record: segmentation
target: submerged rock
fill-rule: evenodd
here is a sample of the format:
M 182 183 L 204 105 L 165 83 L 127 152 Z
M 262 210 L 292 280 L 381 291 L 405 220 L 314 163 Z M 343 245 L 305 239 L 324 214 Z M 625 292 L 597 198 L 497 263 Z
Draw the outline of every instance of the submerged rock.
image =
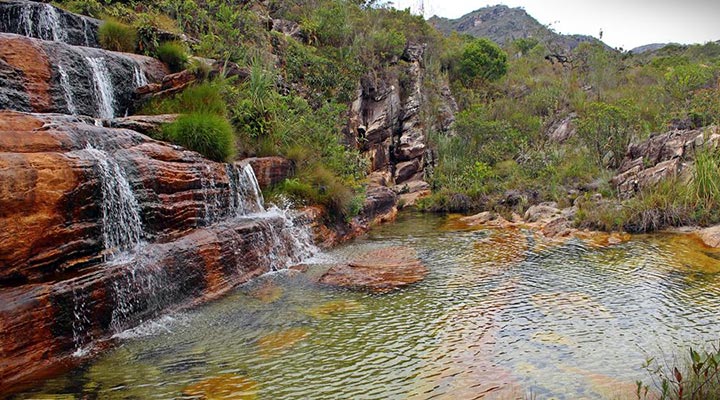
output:
M 388 247 L 367 252 L 347 264 L 334 266 L 324 275 L 320 278 L 320 282 L 325 284 L 342 287 L 367 290 L 375 292 L 389 292 L 397 289 L 423 280 L 428 271 L 418 258 L 414 250 L 406 247 Z
M 182 393 L 185 396 L 206 400 L 234 399 L 243 400 L 252 400 L 258 398 L 259 384 L 254 381 L 242 376 L 231 374 L 223 374 L 200 381 L 185 388 Z

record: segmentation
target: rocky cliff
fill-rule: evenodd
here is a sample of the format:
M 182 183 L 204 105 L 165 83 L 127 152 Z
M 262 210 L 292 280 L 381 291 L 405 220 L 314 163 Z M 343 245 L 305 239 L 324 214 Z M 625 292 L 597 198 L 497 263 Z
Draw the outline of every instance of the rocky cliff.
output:
M 390 187 L 398 194 L 413 202 L 417 195 L 427 193 L 429 189 L 426 179 L 430 177 L 435 163 L 435 156 L 428 143 L 426 132 L 430 129 L 449 134 L 458 107 L 446 84 L 440 92 L 442 99 L 440 109 L 432 111 L 439 116 L 434 126 L 427 126 L 421 112 L 427 103 L 427 94 L 424 88 L 425 70 L 423 63 L 425 47 L 420 44 L 409 44 L 398 64 L 380 72 L 366 75 L 361 82 L 361 87 L 357 99 L 353 102 L 347 131 L 351 141 L 367 156 L 370 164 L 370 181 L 375 185 Z

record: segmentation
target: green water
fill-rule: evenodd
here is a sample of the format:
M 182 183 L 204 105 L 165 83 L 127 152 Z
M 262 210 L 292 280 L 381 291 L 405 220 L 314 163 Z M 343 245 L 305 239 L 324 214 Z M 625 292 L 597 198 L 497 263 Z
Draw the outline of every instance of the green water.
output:
M 641 366 L 648 356 L 670 355 L 679 349 L 711 343 L 720 337 L 720 275 L 713 273 L 717 256 L 674 236 L 637 237 L 627 243 L 600 248 L 576 239 L 560 244 L 539 243 L 530 232 L 458 229 L 442 217 L 405 214 L 395 224 L 378 227 L 366 237 L 329 252 L 328 260 L 346 259 L 368 249 L 399 245 L 414 248 L 431 272 L 424 282 L 385 296 L 320 287 L 311 280 L 328 267 L 317 264 L 306 274 L 284 272 L 268 275 L 215 302 L 184 313 L 172 315 L 124 334 L 118 346 L 63 376 L 36 384 L 38 389 L 17 398 L 159 399 L 180 398 L 340 399 L 422 399 L 523 398 L 531 393 L 536 399 L 633 398 L 635 379 L 649 379 Z

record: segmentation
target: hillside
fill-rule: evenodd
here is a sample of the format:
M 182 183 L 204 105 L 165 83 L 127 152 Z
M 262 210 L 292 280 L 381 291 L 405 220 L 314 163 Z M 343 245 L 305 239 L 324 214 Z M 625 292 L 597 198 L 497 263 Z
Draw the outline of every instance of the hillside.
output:
M 450 19 L 434 16 L 428 21 L 445 35 L 449 35 L 452 31 L 477 37 L 487 38 L 501 45 L 506 45 L 517 39 L 533 37 L 548 43 L 552 43 L 567 50 L 575 49 L 582 42 L 603 43 L 599 40 L 590 36 L 578 35 L 562 35 L 554 32 L 543 25 L 521 8 L 513 8 L 503 5 L 480 8 L 457 19 Z

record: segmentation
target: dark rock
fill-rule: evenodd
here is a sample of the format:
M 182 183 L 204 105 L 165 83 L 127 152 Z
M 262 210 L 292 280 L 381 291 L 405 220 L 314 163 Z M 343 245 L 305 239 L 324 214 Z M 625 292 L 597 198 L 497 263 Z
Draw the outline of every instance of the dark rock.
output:
M 397 197 L 394 191 L 387 187 L 381 186 L 370 186 L 366 192 L 366 197 L 361 214 L 362 218 L 368 221 L 372 221 L 379 217 L 383 217 L 392 214 L 393 216 L 396 211 L 395 206 L 397 202 Z
M 104 118 L 122 115 L 134 108 L 135 89 L 149 82 L 158 82 L 166 73 L 165 65 L 152 58 L 132 54 L 112 52 L 93 48 L 72 46 L 62 43 L 45 41 L 12 34 L 2 33 L 0 38 L 0 108 L 28 112 L 52 112 L 85 115 Z
M 76 46 L 99 47 L 98 34 L 98 29 L 102 21 L 92 18 L 72 13 L 45 3 L 20 0 L 2 0 L 0 4 L 0 32 L 16 34 L 45 40 L 61 42 Z
M 415 159 L 412 161 L 402 162 L 396 165 L 395 178 L 396 184 L 400 184 L 410 180 L 417 177 L 418 174 L 421 174 L 421 165 L 419 159 Z

